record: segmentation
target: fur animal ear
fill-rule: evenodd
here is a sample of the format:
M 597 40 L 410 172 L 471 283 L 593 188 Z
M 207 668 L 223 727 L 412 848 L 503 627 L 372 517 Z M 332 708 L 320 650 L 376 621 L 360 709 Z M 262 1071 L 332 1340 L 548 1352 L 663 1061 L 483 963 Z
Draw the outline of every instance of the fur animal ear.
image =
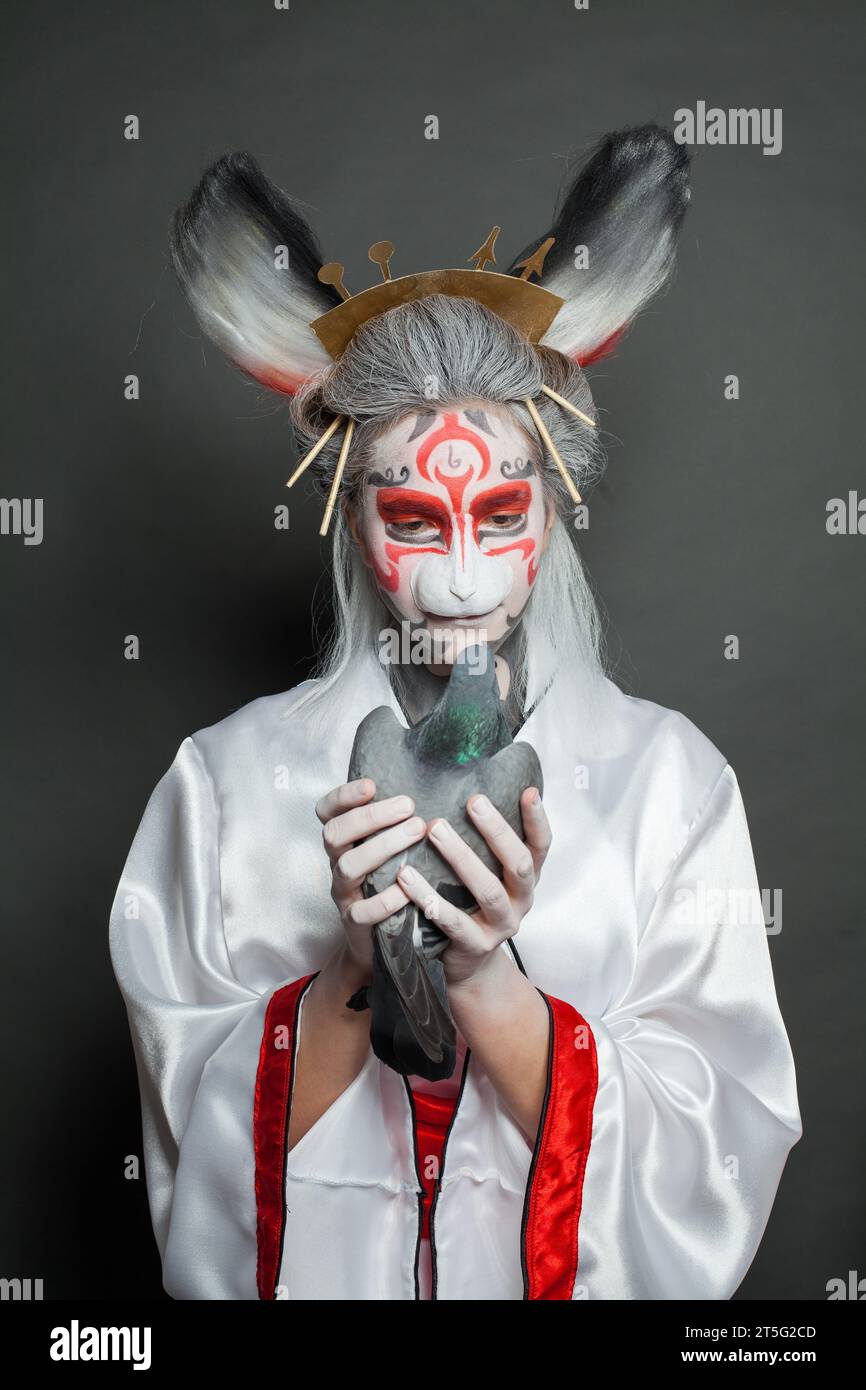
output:
M 541 283 L 566 301 L 541 343 L 557 349 L 584 365 L 610 352 L 635 315 L 666 282 L 673 267 L 678 233 L 690 196 L 688 176 L 689 158 L 685 147 L 676 143 L 672 133 L 653 124 L 607 135 L 579 173 L 553 226 L 543 235 L 556 239 L 545 261 Z M 516 259 L 510 273 L 540 244 L 541 237 Z
M 265 177 L 255 159 L 247 153 L 228 153 L 206 171 L 188 202 L 177 210 L 170 233 L 170 249 L 175 270 L 203 330 L 239 367 L 272 389 L 291 394 L 311 375 L 323 369 L 331 360 L 309 325 L 311 321 L 341 301 L 337 291 L 316 279 L 323 260 L 311 228 L 285 195 Z

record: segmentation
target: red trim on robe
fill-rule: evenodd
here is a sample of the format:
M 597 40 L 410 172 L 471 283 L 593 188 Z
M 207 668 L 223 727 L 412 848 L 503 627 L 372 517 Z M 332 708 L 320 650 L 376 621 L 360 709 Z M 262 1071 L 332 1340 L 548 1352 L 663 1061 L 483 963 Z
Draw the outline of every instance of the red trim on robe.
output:
M 285 1169 L 298 1014 L 301 996 L 315 975 L 308 975 L 277 990 L 271 998 L 266 1011 L 256 1080 L 253 1119 L 257 1228 L 257 1285 L 260 1299 L 274 1301 L 281 1259 L 285 1217 Z
M 441 1176 L 445 1145 L 450 1125 L 457 1107 L 458 1096 L 447 1097 L 412 1089 L 414 1110 L 416 1158 L 423 1194 L 423 1215 L 421 1233 L 421 1239 L 430 1239 L 430 1212 L 436 1188 L 437 1179 Z
M 524 1233 L 525 1297 L 531 1300 L 571 1300 L 578 1268 L 578 1233 L 585 1170 L 591 1144 L 593 1111 L 598 1082 L 597 1052 L 592 1030 L 583 1017 L 569 1004 L 545 994 L 551 1017 L 549 1085 L 529 1181 Z

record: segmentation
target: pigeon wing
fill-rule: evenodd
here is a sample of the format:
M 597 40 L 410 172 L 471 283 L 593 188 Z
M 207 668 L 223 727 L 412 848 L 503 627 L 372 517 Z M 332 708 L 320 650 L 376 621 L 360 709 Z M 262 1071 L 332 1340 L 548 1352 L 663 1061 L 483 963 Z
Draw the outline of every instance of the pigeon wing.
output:
M 400 1000 L 403 1017 L 411 1035 L 429 1062 L 435 1065 L 451 1062 L 438 1076 L 449 1076 L 453 1068 L 456 1033 L 448 1004 L 443 970 L 440 960 L 427 958 L 421 946 L 418 907 L 411 903 L 375 929 L 377 962 L 382 968 Z M 407 1057 L 407 1070 L 433 1078 L 431 1071 L 418 1056 L 415 1049 L 411 1049 L 411 1056 Z M 374 973 L 373 1006 L 376 1019 L 377 981 Z

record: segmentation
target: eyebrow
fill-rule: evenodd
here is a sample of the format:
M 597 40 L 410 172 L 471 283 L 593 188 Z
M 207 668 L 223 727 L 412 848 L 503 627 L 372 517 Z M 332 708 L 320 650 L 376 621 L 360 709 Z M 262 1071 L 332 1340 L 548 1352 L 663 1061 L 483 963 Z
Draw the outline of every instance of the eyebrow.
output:
M 528 510 L 532 499 L 531 487 L 527 482 L 508 484 L 488 489 L 471 500 L 469 509 L 472 516 L 477 518 L 508 511 L 521 512 Z
M 450 523 L 450 515 L 447 508 L 441 500 L 430 493 L 400 488 L 387 488 L 379 491 L 376 497 L 376 504 L 379 515 L 383 521 L 399 521 L 411 517 L 418 517 L 444 524 Z

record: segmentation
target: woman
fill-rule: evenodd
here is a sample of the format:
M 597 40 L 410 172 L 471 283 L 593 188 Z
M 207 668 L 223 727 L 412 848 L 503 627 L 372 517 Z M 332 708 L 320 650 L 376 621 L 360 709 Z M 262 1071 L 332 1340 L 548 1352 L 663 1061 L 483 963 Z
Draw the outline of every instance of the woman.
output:
M 581 366 L 604 352 L 668 275 L 688 194 L 686 153 L 665 132 L 649 127 L 608 137 L 574 184 L 553 230 L 500 277 L 484 270 L 495 236 L 478 252 L 479 269 L 391 281 L 386 243 L 372 248 L 384 285 L 349 299 L 337 266 L 324 267 L 308 227 L 247 156 L 229 156 L 208 172 L 174 226 L 174 261 L 203 327 L 248 373 L 293 396 L 293 426 L 333 514 L 336 632 L 320 676 L 287 695 L 264 698 L 187 740 L 148 805 L 117 894 L 112 927 L 113 963 L 128 1006 L 141 1083 L 149 1199 L 168 1292 L 175 1298 L 402 1299 L 730 1298 L 752 1261 L 800 1123 L 791 1053 L 777 1005 L 749 836 L 735 775 L 723 756 L 684 716 L 623 694 L 603 674 L 597 613 L 575 546 L 575 498 L 600 467 L 591 394 Z M 469 796 L 467 814 L 501 870 L 493 873 L 443 816 L 425 822 L 407 794 L 378 799 L 373 779 L 346 780 L 356 726 L 381 704 L 409 727 L 428 714 L 456 660 L 491 651 L 510 733 L 538 751 L 545 786 L 522 792 L 520 835 L 484 796 Z M 347 1005 L 370 982 L 373 929 L 412 901 L 447 935 L 443 967 L 459 1046 L 454 1075 L 437 1081 L 397 1074 L 370 1049 L 370 1013 Z M 405 863 L 406 852 L 426 835 L 480 907 L 467 913 Z M 396 856 L 399 868 L 383 891 L 369 895 L 369 875 Z

